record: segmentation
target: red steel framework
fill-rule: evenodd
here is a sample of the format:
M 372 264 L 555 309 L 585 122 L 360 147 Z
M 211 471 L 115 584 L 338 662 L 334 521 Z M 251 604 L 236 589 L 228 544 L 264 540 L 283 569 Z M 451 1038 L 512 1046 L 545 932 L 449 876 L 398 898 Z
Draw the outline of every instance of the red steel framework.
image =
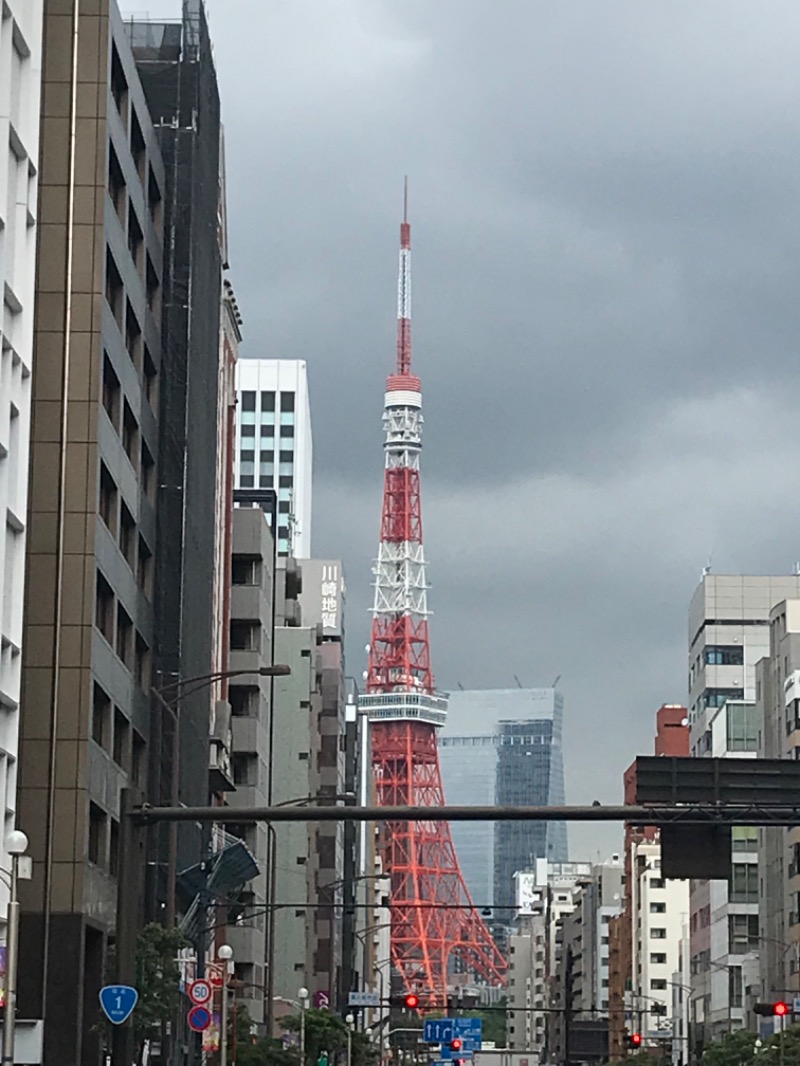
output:
M 446 718 L 447 697 L 436 693 L 430 660 L 426 578 L 422 531 L 419 460 L 421 447 L 421 382 L 411 371 L 411 306 L 410 239 L 406 187 L 401 237 L 398 295 L 397 372 L 387 379 L 384 415 L 385 443 L 385 474 L 379 555 L 374 569 L 375 591 L 366 693 L 361 702 L 371 724 L 372 763 L 378 807 L 408 805 L 441 808 L 444 802 L 435 731 Z M 392 891 L 391 957 L 406 992 L 418 993 L 422 1006 L 446 1006 L 451 955 L 460 959 L 459 971 L 494 985 L 503 984 L 506 964 L 471 899 L 459 867 L 448 824 L 439 822 L 387 823 L 381 833 L 381 853 Z

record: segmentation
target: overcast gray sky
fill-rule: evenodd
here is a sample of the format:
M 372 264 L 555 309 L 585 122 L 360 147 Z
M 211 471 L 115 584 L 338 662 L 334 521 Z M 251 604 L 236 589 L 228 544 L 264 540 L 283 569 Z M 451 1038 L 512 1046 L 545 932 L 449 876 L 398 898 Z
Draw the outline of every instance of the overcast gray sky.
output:
M 800 72 L 796 54 L 800 7 L 789 0 L 762 3 L 539 0 L 211 0 L 209 7 L 226 124 L 231 273 L 245 322 L 244 355 L 308 360 L 315 444 L 314 554 L 344 558 L 348 580 L 348 672 L 362 673 L 382 486 L 382 383 L 394 360 L 396 255 L 404 173 L 409 175 L 414 287 L 414 366 L 425 388 L 424 523 L 432 586 L 432 654 L 441 688 L 550 684 L 559 674 L 566 701 L 566 773 L 568 802 L 620 801 L 622 772 L 636 754 L 651 752 L 656 708 L 686 698 L 686 608 L 710 552 L 715 572 L 787 573 L 800 556 L 797 391 Z M 593 857 L 620 846 L 617 827 L 571 829 L 573 858 Z

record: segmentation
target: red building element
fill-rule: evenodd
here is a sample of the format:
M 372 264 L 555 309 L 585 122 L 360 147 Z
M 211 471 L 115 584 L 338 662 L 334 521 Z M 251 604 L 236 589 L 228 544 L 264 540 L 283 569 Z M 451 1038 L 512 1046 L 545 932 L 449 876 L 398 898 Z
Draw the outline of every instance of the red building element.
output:
M 384 412 L 385 470 L 379 553 L 375 568 L 375 594 L 366 691 L 360 702 L 370 721 L 376 801 L 379 806 L 409 805 L 440 808 L 444 803 L 435 730 L 445 722 L 447 699 L 435 691 L 429 648 L 427 585 L 423 545 L 420 486 L 421 414 L 421 382 L 411 371 L 411 311 L 410 232 L 406 202 L 401 230 L 398 296 L 397 370 L 387 381 Z M 383 861 L 392 883 L 391 959 L 407 993 L 418 995 L 421 1006 L 446 1006 L 447 979 L 457 955 L 460 972 L 474 973 L 492 984 L 502 984 L 505 963 L 470 897 L 459 868 L 448 824 L 435 822 L 386 824 L 381 837 Z

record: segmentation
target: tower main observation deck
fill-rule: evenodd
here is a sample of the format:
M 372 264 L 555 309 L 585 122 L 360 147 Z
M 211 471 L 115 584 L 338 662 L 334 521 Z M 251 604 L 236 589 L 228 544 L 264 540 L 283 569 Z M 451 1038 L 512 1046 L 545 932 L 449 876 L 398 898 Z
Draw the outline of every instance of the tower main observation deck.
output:
M 446 721 L 447 697 L 436 692 L 430 659 L 426 573 L 423 544 L 420 487 L 422 400 L 420 379 L 411 372 L 411 309 L 410 238 L 406 195 L 401 229 L 398 294 L 397 371 L 387 379 L 384 408 L 385 470 L 379 553 L 374 569 L 374 606 L 365 695 L 358 702 L 369 720 L 376 805 L 442 807 L 444 803 L 435 730 Z M 462 876 L 447 822 L 434 821 L 411 823 L 385 823 L 380 840 L 384 868 L 391 880 L 391 961 L 406 991 L 418 994 L 422 1006 L 446 1007 L 451 955 L 460 959 L 460 970 L 493 985 L 503 984 L 506 964 L 471 899 Z

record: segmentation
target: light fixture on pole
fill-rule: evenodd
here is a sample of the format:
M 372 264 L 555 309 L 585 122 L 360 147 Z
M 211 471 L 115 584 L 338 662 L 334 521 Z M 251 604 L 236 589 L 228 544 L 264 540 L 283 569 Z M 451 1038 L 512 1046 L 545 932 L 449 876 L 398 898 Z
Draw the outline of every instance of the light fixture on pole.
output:
M 2 1066 L 13 1066 L 15 1055 L 16 986 L 17 980 L 19 913 L 18 888 L 19 864 L 20 858 L 28 848 L 28 837 L 19 830 L 12 830 L 5 839 L 5 849 L 11 857 L 10 892 L 7 916 L 5 1013 L 2 1043 Z
M 305 1012 L 308 1008 L 309 994 L 309 990 L 305 987 L 301 987 L 297 992 L 300 1009 L 300 1066 L 305 1066 Z
M 220 1066 L 228 1066 L 228 986 L 229 964 L 233 957 L 233 950 L 228 944 L 224 944 L 219 947 L 217 954 L 223 965 L 221 996 L 221 1025 L 220 1048 Z
M 348 1014 L 345 1019 L 347 1026 L 347 1066 L 352 1066 L 352 1032 L 355 1019 L 353 1014 Z

